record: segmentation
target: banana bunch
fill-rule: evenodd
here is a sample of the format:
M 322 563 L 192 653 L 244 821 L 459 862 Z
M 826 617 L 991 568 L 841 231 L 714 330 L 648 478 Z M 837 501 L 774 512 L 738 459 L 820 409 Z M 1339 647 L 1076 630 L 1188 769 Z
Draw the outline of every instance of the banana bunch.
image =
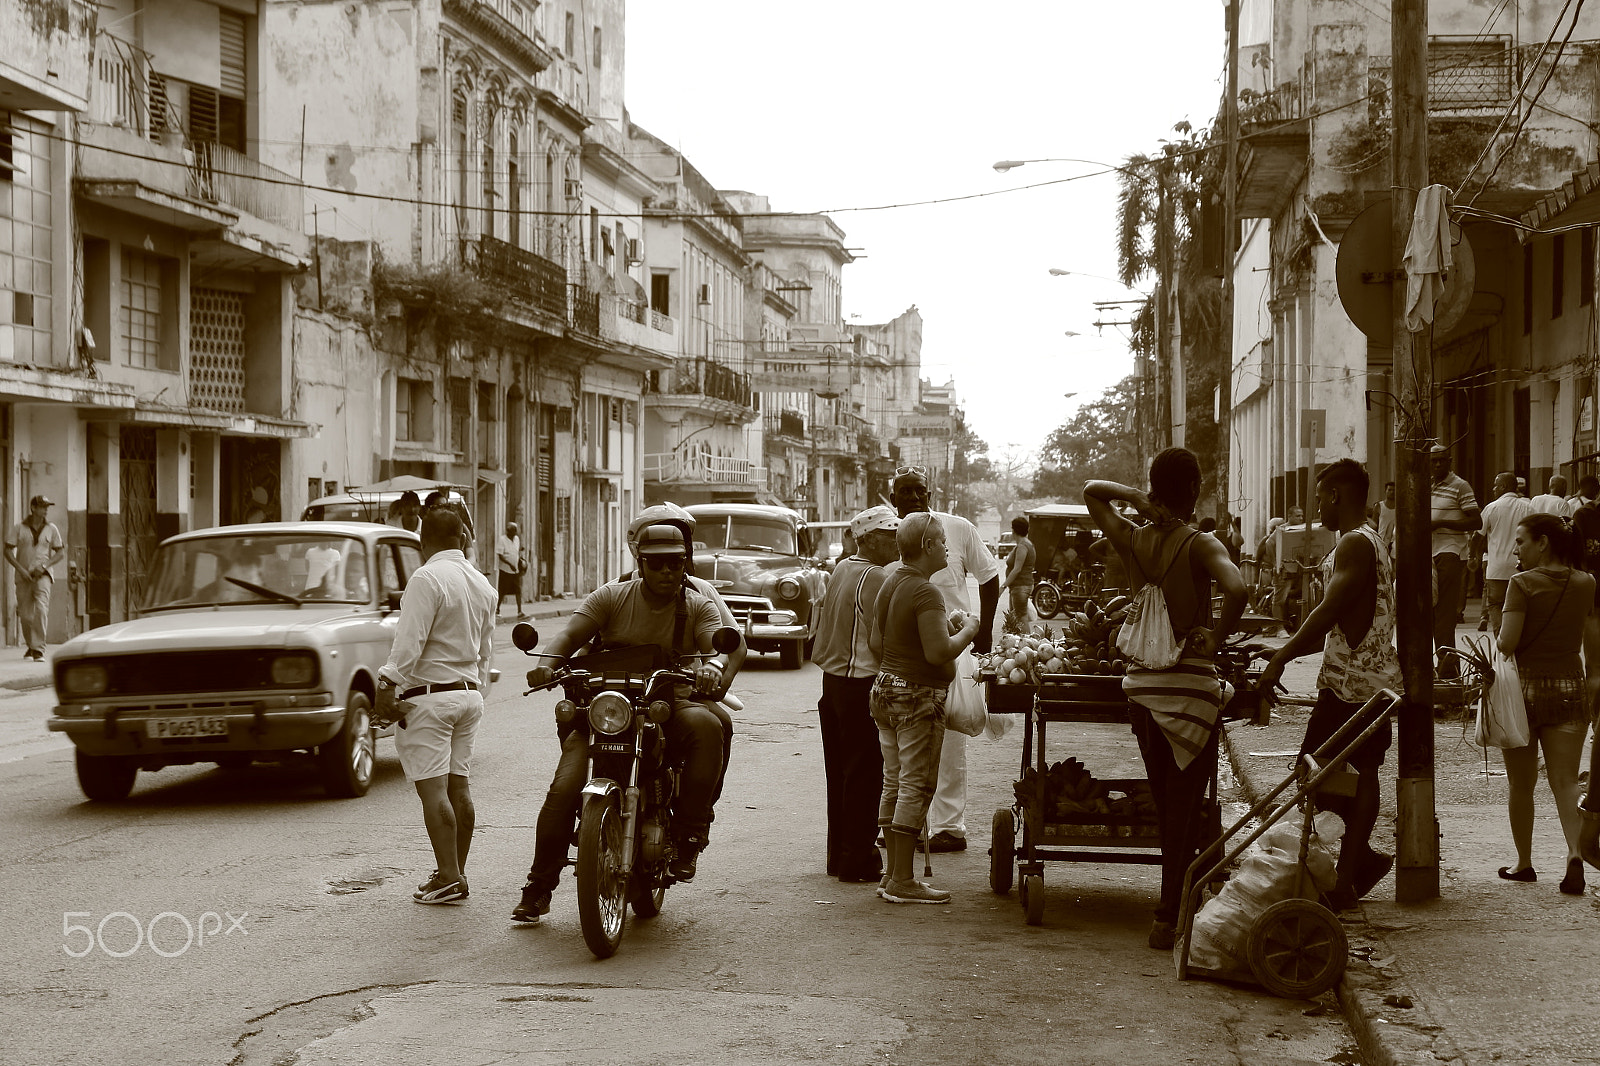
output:
M 1125 793 L 1111 793 L 1109 812 L 1126 817 L 1136 817 L 1148 822 L 1154 822 L 1156 818 L 1156 809 L 1150 786 L 1147 781 L 1140 781 Z
M 1047 820 L 1059 820 L 1071 814 L 1112 814 L 1109 792 L 1104 783 L 1096 779 L 1078 759 L 1074 758 L 1055 763 L 1048 767 L 1045 777 L 1045 808 Z M 1034 767 L 1028 767 L 1023 772 L 1021 780 L 1014 782 L 1014 793 L 1020 803 L 1031 806 L 1036 800 L 1038 773 Z
M 1114 599 L 1103 609 L 1092 601 L 1088 602 L 1083 610 L 1069 617 L 1063 628 L 1063 644 L 1068 673 L 1086 675 L 1119 675 L 1126 671 L 1125 659 L 1115 645 L 1116 636 L 1126 615 L 1127 606 L 1131 601 L 1124 595 Z

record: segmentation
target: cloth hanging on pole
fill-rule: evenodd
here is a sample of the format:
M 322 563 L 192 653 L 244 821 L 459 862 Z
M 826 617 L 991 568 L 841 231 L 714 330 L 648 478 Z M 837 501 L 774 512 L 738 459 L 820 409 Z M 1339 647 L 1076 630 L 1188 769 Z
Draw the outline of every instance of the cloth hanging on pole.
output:
M 1418 193 L 1402 265 L 1406 273 L 1406 328 L 1412 332 L 1419 332 L 1434 321 L 1435 308 L 1453 264 L 1449 218 L 1450 192 L 1446 186 L 1433 183 Z

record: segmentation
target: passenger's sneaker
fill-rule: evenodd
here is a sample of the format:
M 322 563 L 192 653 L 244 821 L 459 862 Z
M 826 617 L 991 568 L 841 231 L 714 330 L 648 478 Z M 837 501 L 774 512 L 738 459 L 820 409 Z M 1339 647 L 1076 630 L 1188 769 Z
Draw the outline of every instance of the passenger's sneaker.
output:
M 436 868 L 425 881 L 418 884 L 417 891 L 424 891 L 431 882 L 439 876 L 439 872 Z
M 882 891 L 882 897 L 890 903 L 949 904 L 952 896 L 948 892 L 936 889 L 920 881 L 914 879 L 907 881 L 890 881 Z
M 674 848 L 674 856 L 668 866 L 668 873 L 678 882 L 691 882 L 695 876 L 697 871 L 697 859 L 705 844 L 704 838 L 695 836 L 686 836 L 677 841 Z
M 424 904 L 443 904 L 459 902 L 467 898 L 469 894 L 467 882 L 463 879 L 445 881 L 442 876 L 436 874 L 429 881 L 420 886 L 413 895 L 414 901 Z
M 521 900 L 512 912 L 511 917 L 513 921 L 530 925 L 538 924 L 542 916 L 550 912 L 552 893 L 548 891 L 539 891 L 530 886 L 526 886 L 522 889 Z

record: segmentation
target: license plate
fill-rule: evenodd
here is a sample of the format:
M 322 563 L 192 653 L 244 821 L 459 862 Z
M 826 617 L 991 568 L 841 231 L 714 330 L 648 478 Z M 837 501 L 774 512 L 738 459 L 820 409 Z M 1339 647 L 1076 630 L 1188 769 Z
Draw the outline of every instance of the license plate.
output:
M 181 717 L 177 718 L 151 719 L 146 721 L 146 733 L 152 739 L 183 738 L 201 736 L 226 736 L 228 732 L 227 719 L 222 717 Z

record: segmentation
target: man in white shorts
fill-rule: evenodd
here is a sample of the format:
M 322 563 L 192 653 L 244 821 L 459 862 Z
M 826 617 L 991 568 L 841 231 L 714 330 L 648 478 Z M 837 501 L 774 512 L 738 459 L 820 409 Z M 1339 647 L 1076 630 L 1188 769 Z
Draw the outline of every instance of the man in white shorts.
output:
M 468 897 L 468 885 L 463 872 L 476 820 L 468 784 L 473 743 L 485 703 L 493 654 L 493 626 L 498 597 L 486 578 L 467 561 L 461 549 L 463 530 L 459 517 L 449 508 L 428 511 L 421 523 L 421 551 L 425 564 L 410 576 L 402 599 L 400 617 L 388 661 L 380 671 L 376 716 L 380 720 L 400 719 L 395 742 L 404 772 L 417 790 L 436 863 L 434 874 L 417 888 L 413 899 L 424 904 L 456 903 Z

